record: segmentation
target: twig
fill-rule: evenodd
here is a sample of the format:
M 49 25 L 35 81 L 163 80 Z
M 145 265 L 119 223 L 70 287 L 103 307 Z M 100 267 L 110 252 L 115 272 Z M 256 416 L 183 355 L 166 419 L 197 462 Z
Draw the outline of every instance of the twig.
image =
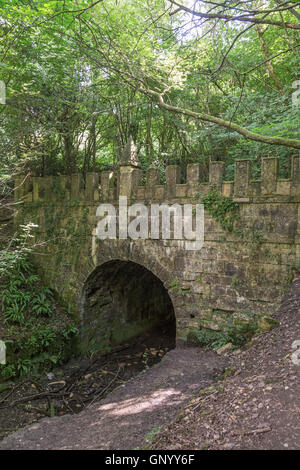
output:
M 19 404 L 15 406 L 20 407 L 25 411 L 31 413 L 29 412 L 35 411 L 46 416 L 49 416 L 48 412 L 45 410 L 41 409 L 37 407 L 33 407 L 33 406 L 28 407 L 28 405 L 19 403 L 21 404 Z
M 88 407 L 92 405 L 96 399 L 98 399 L 105 394 L 105 393 L 115 381 L 118 377 L 120 371 L 120 367 L 119 367 L 117 372 L 113 378 L 109 383 L 100 393 L 95 395 L 93 399 L 89 404 Z
M 23 385 L 24 385 L 29 382 L 33 382 L 31 381 L 28 380 L 24 381 L 14 386 L 12 384 L 12 389 L 10 391 L 4 398 L 0 400 L 0 404 L 6 401 L 7 399 L 8 398 L 19 388 Z
M 46 392 L 42 392 L 37 394 L 32 395 L 16 400 L 9 404 L 4 406 L 1 406 L 0 409 L 11 407 L 16 405 L 17 404 L 22 403 L 28 401 L 32 401 L 41 398 L 48 397 L 52 397 L 56 398 L 65 396 L 70 394 L 68 392 L 62 393 Z
M 262 433 L 271 431 L 271 428 L 269 427 L 265 427 L 265 428 L 250 430 L 246 430 L 234 433 L 232 434 L 235 435 L 245 435 L 249 434 Z

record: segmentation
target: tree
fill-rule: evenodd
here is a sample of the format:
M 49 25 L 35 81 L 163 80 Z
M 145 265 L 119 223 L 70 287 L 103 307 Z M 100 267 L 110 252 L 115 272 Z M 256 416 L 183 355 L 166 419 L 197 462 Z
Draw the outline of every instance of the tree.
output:
M 0 144 L 1 168 L 15 166 L 38 175 L 93 171 L 114 167 L 130 134 L 134 135 L 143 167 L 154 165 L 161 169 L 168 163 L 184 164 L 188 161 L 202 161 L 206 168 L 209 159 L 226 159 L 229 166 L 240 155 L 256 159 L 258 154 L 276 152 L 285 164 L 299 146 L 299 111 L 291 106 L 292 82 L 299 78 L 299 33 L 296 2 L 267 0 L 261 5 L 255 1 L 240 2 L 228 1 L 195 1 L 193 10 L 180 1 L 158 0 L 153 2 L 130 0 L 75 1 L 34 2 L 24 1 L 6 1 L 0 10 L 0 51 L 2 63 L 0 73 L 8 88 L 7 106 L 0 108 L 1 123 Z
M 187 63 L 187 59 L 192 48 L 197 53 L 203 46 L 203 37 L 211 35 L 210 27 L 207 23 L 200 39 L 190 38 L 182 44 L 178 41 L 174 27 L 166 21 L 166 15 L 177 13 L 182 10 L 198 17 L 197 12 L 172 1 L 178 7 L 175 12 L 165 8 L 164 2 L 156 2 L 157 6 L 156 18 L 152 12 L 152 22 L 148 29 L 152 32 L 154 54 L 149 53 L 149 39 L 140 25 L 140 18 L 135 10 L 135 19 L 139 18 L 137 23 L 132 25 L 131 35 L 137 37 L 138 48 L 131 48 L 127 46 L 125 38 L 129 35 L 128 29 L 117 35 L 112 31 L 112 24 L 119 21 L 116 18 L 117 13 L 109 9 L 98 14 L 101 18 L 101 22 L 94 16 L 80 21 L 80 38 L 78 42 L 89 59 L 95 63 L 120 82 L 149 97 L 161 108 L 170 112 L 184 115 L 197 120 L 213 123 L 226 128 L 254 141 L 275 145 L 280 145 L 295 149 L 300 149 L 300 139 L 283 136 L 261 134 L 251 131 L 244 126 L 225 119 L 220 116 L 182 106 L 175 105 L 173 97 L 174 90 L 184 89 L 186 82 L 180 84 L 181 76 L 191 76 L 195 70 L 194 63 Z M 267 24 L 282 30 L 282 34 L 286 35 L 287 22 L 267 21 L 261 23 L 257 18 L 271 14 L 289 15 L 290 2 L 283 7 L 271 8 L 273 2 L 268 2 L 270 6 L 269 10 L 249 10 L 237 17 L 220 14 L 199 14 L 201 18 L 213 20 L 217 17 L 224 21 L 213 24 L 213 34 L 218 36 L 220 45 L 224 41 L 230 44 L 216 69 L 211 70 L 211 63 L 208 71 L 202 70 L 202 74 L 206 76 L 207 81 L 217 81 L 226 64 L 230 71 L 244 77 L 256 68 L 252 66 L 249 71 L 242 72 L 236 67 L 232 68 L 228 59 L 228 55 L 232 50 L 237 41 L 242 35 L 248 40 L 255 41 L 251 27 L 260 24 Z M 272 70 L 272 78 L 277 77 L 271 62 L 273 58 L 265 46 L 265 41 L 263 50 L 264 59 L 257 67 L 263 66 L 266 62 Z M 292 46 L 285 52 L 298 55 L 295 51 L 300 44 L 295 37 L 290 36 Z M 242 30 L 234 24 L 237 21 L 251 18 L 251 26 Z M 173 36 L 171 41 L 173 50 L 164 48 L 165 41 L 170 43 L 170 39 L 166 40 L 166 33 Z M 162 17 L 164 21 L 163 25 L 158 24 Z M 298 25 L 294 25 L 292 29 L 298 30 Z M 166 30 L 165 35 L 161 34 L 161 29 Z M 201 2 L 209 6 L 211 2 Z M 224 10 L 225 4 L 219 3 Z M 282 55 L 281 51 L 273 56 Z M 284 60 L 290 60 L 286 55 Z M 229 2 L 230 6 L 236 2 Z M 262 45 L 262 33 L 259 29 L 261 37 Z M 107 6 L 112 5 L 106 1 Z M 189 22 L 195 21 L 193 17 Z M 279 80 L 275 83 L 279 86 Z

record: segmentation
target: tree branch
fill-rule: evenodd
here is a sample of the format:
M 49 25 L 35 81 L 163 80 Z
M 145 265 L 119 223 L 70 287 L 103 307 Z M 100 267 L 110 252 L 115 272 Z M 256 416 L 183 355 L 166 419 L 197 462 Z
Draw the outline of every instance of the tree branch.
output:
M 233 123 L 217 117 L 204 113 L 197 113 L 191 110 L 186 109 L 170 105 L 164 102 L 162 95 L 154 91 L 149 89 L 145 89 L 140 87 L 139 91 L 144 94 L 155 98 L 157 103 L 160 108 L 176 113 L 182 114 L 191 117 L 195 119 L 213 123 L 218 125 L 229 129 L 238 133 L 242 135 L 248 139 L 268 144 L 275 145 L 282 145 L 286 147 L 293 148 L 300 150 L 300 140 L 296 139 L 290 139 L 278 137 L 266 136 L 259 134 L 254 133 L 248 130 L 243 127 Z
M 253 24 L 265 24 L 283 28 L 293 29 L 300 30 L 300 24 L 296 24 L 270 20 L 257 18 L 254 16 L 248 15 L 250 16 L 241 15 L 237 16 L 227 15 L 222 12 L 218 13 L 204 13 L 197 11 L 191 9 L 183 5 L 178 3 L 174 0 L 168 0 L 169 2 L 177 7 L 177 11 L 181 10 L 191 14 L 194 16 L 205 19 L 220 19 L 230 21 L 249 22 Z M 260 14 L 267 14 L 263 11 L 261 11 Z M 298 3 L 294 6 L 299 6 L 300 2 L 296 2 Z

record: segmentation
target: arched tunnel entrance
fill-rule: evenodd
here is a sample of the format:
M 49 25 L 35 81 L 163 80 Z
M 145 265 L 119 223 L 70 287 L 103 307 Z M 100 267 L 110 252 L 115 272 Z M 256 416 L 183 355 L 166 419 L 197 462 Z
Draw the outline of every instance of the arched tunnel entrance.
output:
M 130 261 L 114 260 L 100 265 L 94 270 L 85 283 L 82 306 L 82 339 L 86 349 L 97 351 L 108 351 L 141 335 L 141 341 L 143 342 L 146 334 L 148 346 L 152 341 L 156 348 L 163 347 L 168 350 L 175 347 L 176 323 L 173 305 L 167 290 L 160 279 L 142 265 Z

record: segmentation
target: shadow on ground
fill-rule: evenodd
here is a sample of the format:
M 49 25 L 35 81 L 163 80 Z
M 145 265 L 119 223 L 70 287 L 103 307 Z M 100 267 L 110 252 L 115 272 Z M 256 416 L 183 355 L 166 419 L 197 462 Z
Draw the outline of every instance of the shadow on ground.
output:
M 114 390 L 108 397 L 97 403 L 90 404 L 85 410 L 78 414 L 43 419 L 37 423 L 9 435 L 0 443 L 0 449 L 111 449 L 115 450 L 143 448 L 147 445 L 147 437 L 164 425 L 174 420 L 181 406 L 200 390 L 207 387 L 217 380 L 224 369 L 225 359 L 219 357 L 213 352 L 190 348 L 185 349 L 175 349 L 166 354 L 161 362 L 148 369 L 132 380 Z

